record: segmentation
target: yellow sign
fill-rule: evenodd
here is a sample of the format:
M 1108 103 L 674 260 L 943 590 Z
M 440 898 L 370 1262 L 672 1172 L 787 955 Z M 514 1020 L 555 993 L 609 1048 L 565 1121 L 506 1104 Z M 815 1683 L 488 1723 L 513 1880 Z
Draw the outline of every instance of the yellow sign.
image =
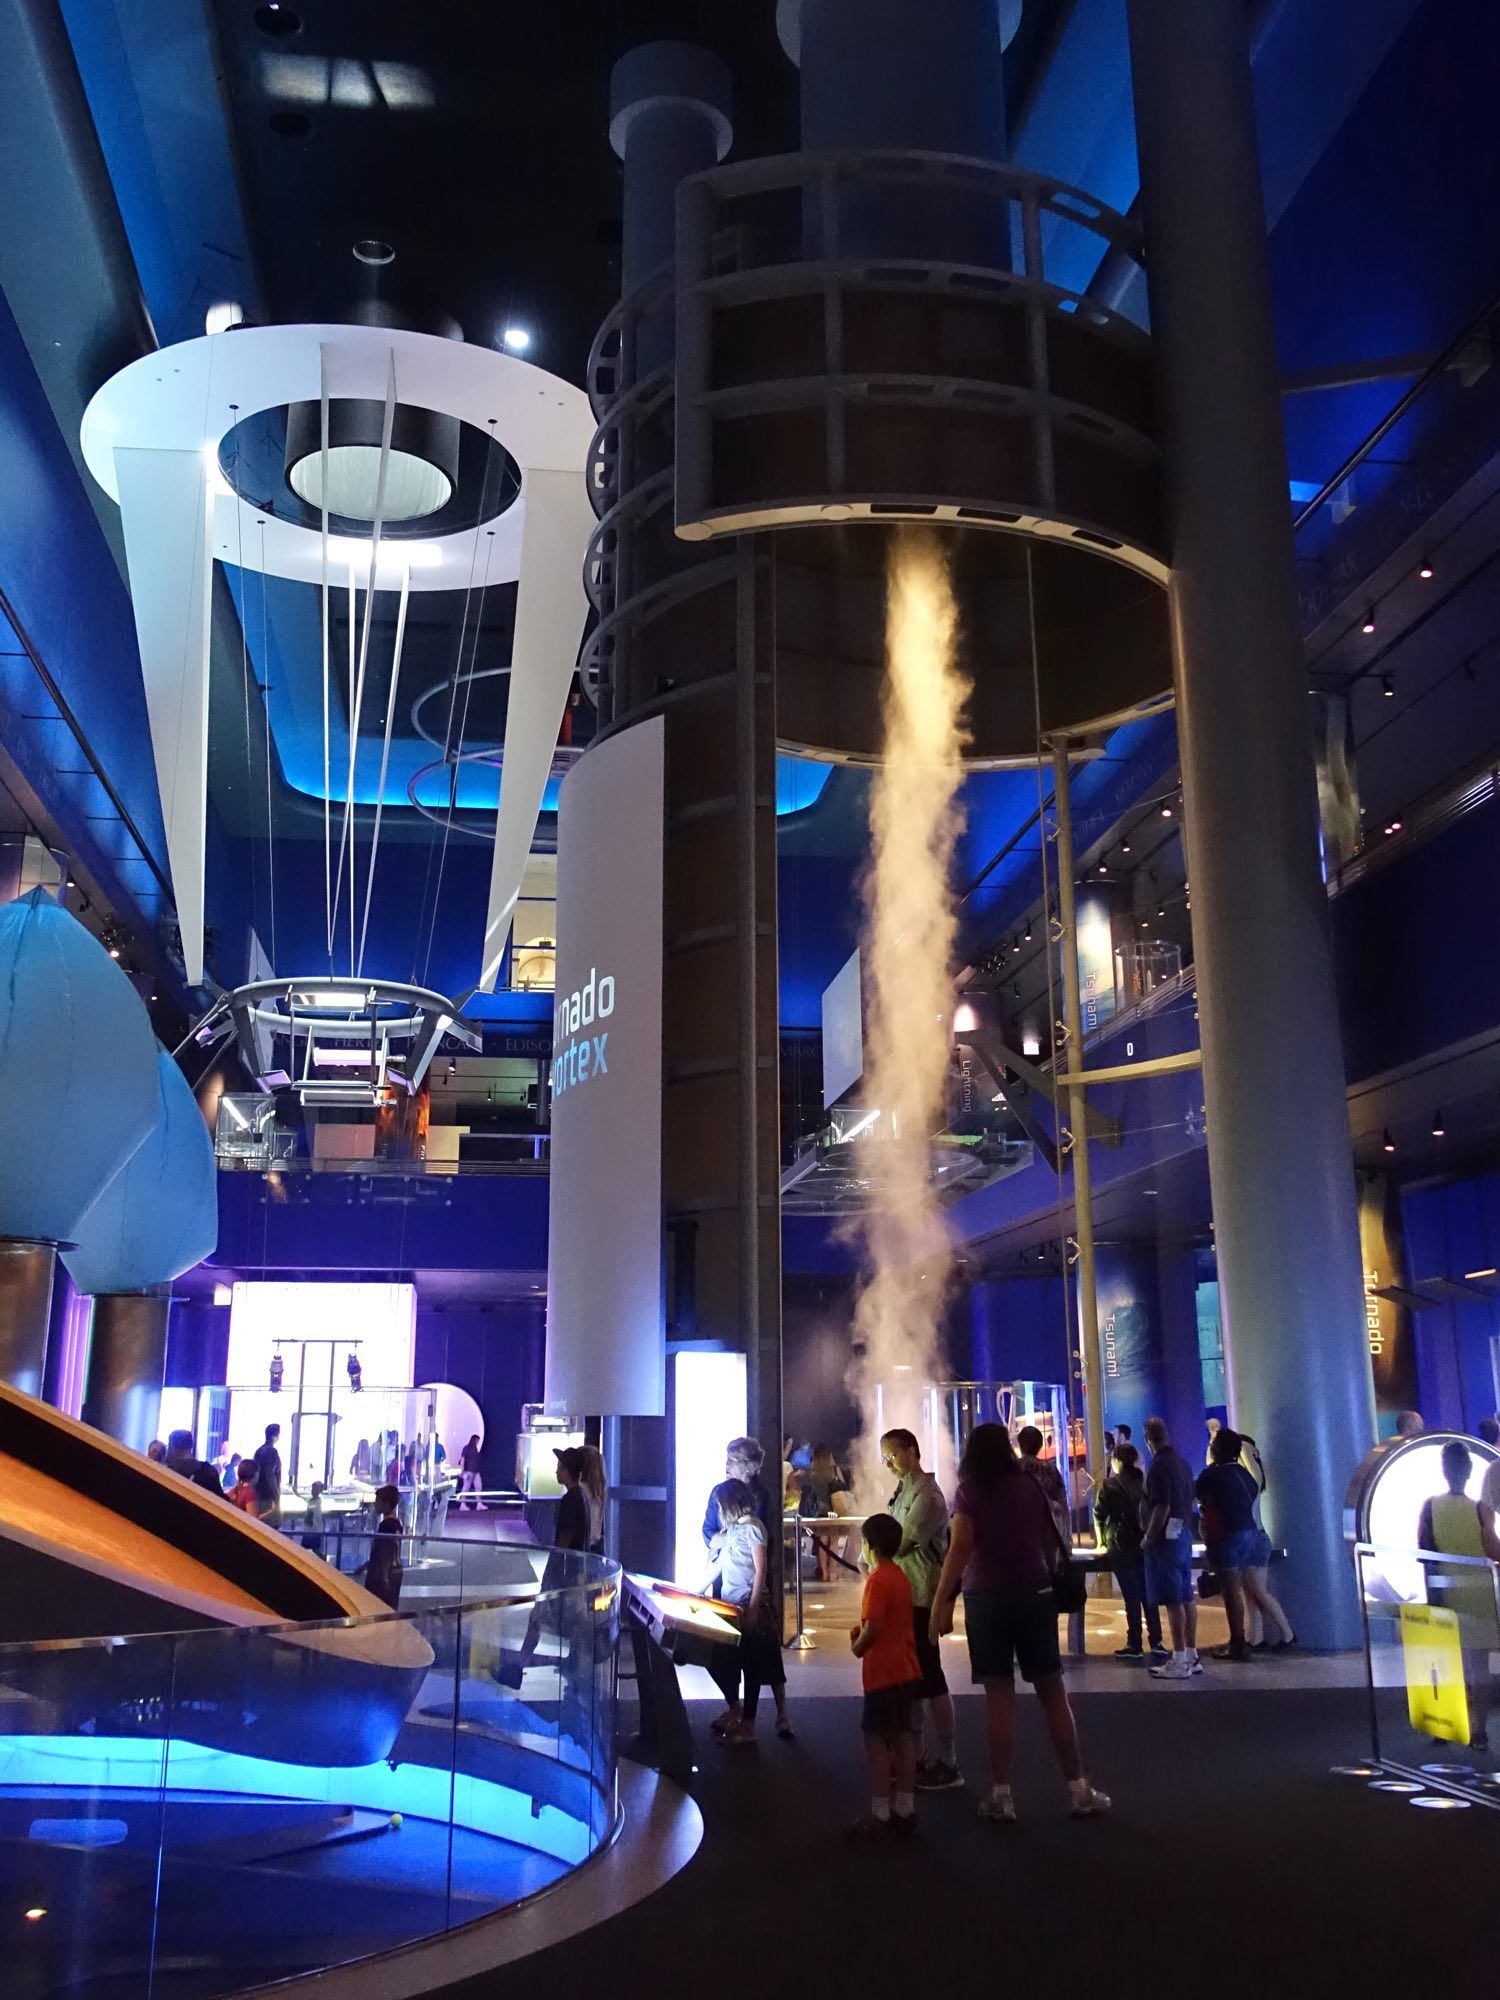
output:
M 1438 1606 L 1402 1603 L 1399 1612 L 1410 1720 L 1413 1728 L 1445 1742 L 1468 1746 L 1470 1740 L 1470 1723 L 1458 1613 Z

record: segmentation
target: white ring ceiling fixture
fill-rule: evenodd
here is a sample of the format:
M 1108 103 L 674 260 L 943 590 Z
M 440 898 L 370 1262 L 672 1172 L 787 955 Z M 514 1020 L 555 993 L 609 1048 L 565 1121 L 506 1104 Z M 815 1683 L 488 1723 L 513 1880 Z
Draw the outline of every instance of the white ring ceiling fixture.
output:
M 586 613 L 581 571 L 594 521 L 583 472 L 595 424 L 584 392 L 514 355 L 421 333 L 357 325 L 234 327 L 146 355 L 106 381 L 85 410 L 80 436 L 85 463 L 104 491 L 120 505 L 172 876 L 189 983 L 201 983 L 207 774 L 207 696 L 212 562 L 235 562 L 272 577 L 323 587 L 327 575 L 322 528 L 267 514 L 233 493 L 219 470 L 219 448 L 231 428 L 257 414 L 324 397 L 386 402 L 393 371 L 399 403 L 453 416 L 503 445 L 520 472 L 520 494 L 507 507 L 458 532 L 416 541 L 329 536 L 328 559 L 366 586 L 374 551 L 376 590 L 462 591 L 472 582 L 476 537 L 488 539 L 486 570 L 491 583 L 519 581 L 510 698 L 488 911 L 476 985 L 492 991 L 550 767 Z

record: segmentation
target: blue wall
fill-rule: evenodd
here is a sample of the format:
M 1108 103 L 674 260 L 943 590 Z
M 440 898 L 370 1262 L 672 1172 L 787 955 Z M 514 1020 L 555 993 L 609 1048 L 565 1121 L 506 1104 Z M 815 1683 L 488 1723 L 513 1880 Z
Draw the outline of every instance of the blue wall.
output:
M 1477 1297 L 1470 1301 L 1439 1306 L 1414 1313 L 1419 1405 L 1428 1425 L 1473 1431 L 1480 1419 L 1495 1412 L 1499 1400 L 1491 1344 L 1500 1333 L 1500 1302 Z M 1500 1268 L 1500 1173 L 1475 1179 L 1403 1190 L 1402 1205 L 1408 1275 L 1419 1290 L 1427 1279 L 1445 1277 L 1462 1280 L 1466 1273 Z

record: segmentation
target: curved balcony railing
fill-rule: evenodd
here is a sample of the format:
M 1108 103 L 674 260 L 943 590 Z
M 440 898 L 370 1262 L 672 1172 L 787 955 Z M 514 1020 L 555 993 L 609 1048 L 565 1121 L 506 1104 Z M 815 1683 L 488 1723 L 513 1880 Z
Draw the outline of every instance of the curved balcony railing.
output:
M 99 1991 L 202 2000 L 410 1945 L 544 1892 L 594 1856 L 616 1831 L 615 1669 L 619 1627 L 617 1566 L 600 1558 L 538 1550 L 508 1551 L 510 1584 L 487 1584 L 446 1572 L 431 1543 L 405 1577 L 400 1614 L 337 1624 L 199 1630 L 133 1638 L 0 1647 L 0 1892 L 15 1919 L 3 1990 L 20 1996 Z

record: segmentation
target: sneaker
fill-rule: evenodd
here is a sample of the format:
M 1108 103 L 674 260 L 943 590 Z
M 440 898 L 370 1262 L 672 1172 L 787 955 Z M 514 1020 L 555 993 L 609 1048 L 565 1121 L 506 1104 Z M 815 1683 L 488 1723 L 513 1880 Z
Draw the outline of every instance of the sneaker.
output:
M 1232 1643 L 1212 1650 L 1210 1656 L 1213 1660 L 1240 1663 L 1249 1662 L 1253 1656 L 1253 1649 L 1245 1643 L 1236 1644 Z
M 1196 1649 L 1191 1656 L 1189 1671 L 1191 1675 L 1203 1674 L 1206 1670 Z
M 1171 1657 L 1170 1649 L 1161 1641 L 1152 1641 L 1150 1648 L 1153 1659 L 1164 1660 Z
M 847 1839 L 869 1841 L 891 1838 L 892 1833 L 892 1819 L 876 1819 L 873 1813 L 867 1812 L 855 1820 L 845 1824 L 842 1830 Z
M 983 1820 L 1011 1823 L 1016 1821 L 1016 1812 L 1011 1789 L 992 1786 L 988 1794 L 979 1802 L 978 1815 Z
M 963 1788 L 964 1781 L 956 1764 L 939 1760 L 922 1760 L 917 1767 L 915 1783 L 918 1791 L 931 1792 Z
M 1094 1788 L 1085 1781 L 1081 1781 L 1077 1784 L 1070 1786 L 1070 1813 L 1073 1818 L 1084 1818 L 1102 1816 L 1110 1811 L 1112 1802 L 1109 1796 Z
M 1126 1645 L 1116 1650 L 1113 1655 L 1116 1659 L 1136 1661 L 1141 1660 L 1146 1656 L 1142 1647 Z
M 1152 1677 L 1163 1680 L 1181 1681 L 1192 1677 L 1195 1671 L 1202 1671 L 1201 1667 L 1184 1656 L 1171 1654 L 1158 1664 L 1153 1665 L 1147 1670 Z

